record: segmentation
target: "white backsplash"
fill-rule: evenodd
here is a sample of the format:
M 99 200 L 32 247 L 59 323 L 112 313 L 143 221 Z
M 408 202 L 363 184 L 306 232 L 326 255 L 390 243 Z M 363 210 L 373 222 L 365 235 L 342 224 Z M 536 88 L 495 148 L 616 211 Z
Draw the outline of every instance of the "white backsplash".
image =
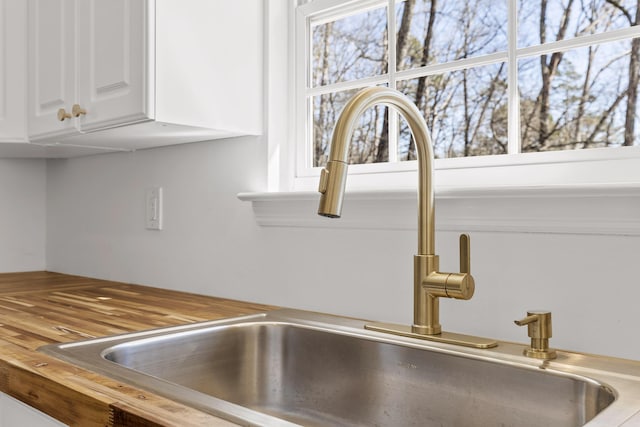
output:
M 11 205 L 13 214 L 2 216 L 3 237 L 0 249 L 3 254 L 37 252 L 45 233 L 42 223 L 44 190 L 40 189 L 46 181 L 46 268 L 55 271 L 137 283 L 271 304 L 402 323 L 411 322 L 412 304 L 412 258 L 417 239 L 413 231 L 260 227 L 255 221 L 251 205 L 236 198 L 238 192 L 265 190 L 266 184 L 266 145 L 259 137 L 250 137 L 64 160 L 36 161 L 5 160 L 0 169 L 3 212 Z M 640 360 L 640 341 L 634 339 L 640 288 L 636 280 L 640 237 L 593 235 L 473 232 L 472 237 L 472 270 L 476 279 L 476 293 L 471 301 L 441 301 L 441 322 L 447 330 L 527 343 L 526 331 L 514 325 L 512 320 L 522 317 L 528 309 L 551 309 L 554 317 L 553 347 L 624 357 Z M 164 192 L 164 228 L 161 232 L 144 229 L 145 188 L 162 185 Z M 457 232 L 440 231 L 435 239 L 443 270 L 457 268 Z M 3 265 L 2 271 L 41 269 L 45 253 Z M 20 217 L 21 229 L 11 229 L 16 217 Z M 22 205 L 17 202 L 28 195 L 32 202 Z M 30 246 L 31 250 L 18 249 L 18 245 Z M 21 172 L 9 171 L 20 164 Z

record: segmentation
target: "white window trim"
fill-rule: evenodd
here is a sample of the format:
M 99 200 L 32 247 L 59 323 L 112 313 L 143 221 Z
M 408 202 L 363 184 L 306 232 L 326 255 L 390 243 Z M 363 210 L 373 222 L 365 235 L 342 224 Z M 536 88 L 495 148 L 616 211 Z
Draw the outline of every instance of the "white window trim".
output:
M 548 232 L 590 234 L 640 235 L 640 146 L 611 149 L 537 153 L 437 160 L 435 170 L 438 228 L 475 231 Z M 343 219 L 330 221 L 316 216 L 318 168 L 303 176 L 296 173 L 296 119 L 296 107 L 292 101 L 296 90 L 295 71 L 296 62 L 294 37 L 295 31 L 295 0 L 271 0 L 266 3 L 265 25 L 266 71 L 266 128 L 268 175 L 266 191 L 238 194 L 240 200 L 251 201 L 258 223 L 264 226 L 399 229 L 413 228 L 415 212 L 416 162 L 404 162 L 393 165 L 379 164 L 362 171 L 358 164 L 350 167 Z M 446 206 L 465 206 L 465 209 L 450 209 Z
M 538 187 L 509 187 L 458 189 L 436 190 L 436 231 L 566 234 L 597 235 L 640 236 L 640 183 L 624 185 L 565 185 Z M 270 227 L 291 227 L 386 230 L 417 230 L 417 195 L 414 190 L 406 190 L 350 192 L 345 198 L 342 217 L 337 220 L 316 215 L 320 194 L 313 192 L 240 193 L 240 200 L 252 202 L 253 211 L 258 225 Z

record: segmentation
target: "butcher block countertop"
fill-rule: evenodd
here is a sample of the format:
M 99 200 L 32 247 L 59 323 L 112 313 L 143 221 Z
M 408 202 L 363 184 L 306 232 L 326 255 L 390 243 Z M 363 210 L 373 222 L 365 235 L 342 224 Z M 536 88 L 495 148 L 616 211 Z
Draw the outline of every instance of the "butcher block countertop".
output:
M 214 416 L 80 368 L 36 351 L 41 345 L 77 341 L 83 339 L 263 312 L 275 308 L 267 306 L 155 288 L 48 272 L 0 273 L 0 391 L 5 393 L 71 426 L 225 426 L 231 424 Z

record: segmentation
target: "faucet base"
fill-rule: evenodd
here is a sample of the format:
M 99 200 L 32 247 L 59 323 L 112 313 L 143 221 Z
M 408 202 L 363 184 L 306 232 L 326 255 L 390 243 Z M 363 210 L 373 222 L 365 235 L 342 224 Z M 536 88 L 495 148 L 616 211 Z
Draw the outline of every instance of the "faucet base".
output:
M 545 360 L 551 360 L 556 358 L 557 354 L 555 350 L 550 349 L 544 350 L 540 350 L 529 347 L 522 351 L 524 355 L 528 357 Z
M 486 338 L 454 333 L 443 332 L 435 335 L 429 335 L 417 333 L 413 331 L 411 326 L 386 323 L 371 323 L 365 325 L 365 329 L 380 332 L 431 341 L 482 349 L 486 349 L 495 347 L 499 344 L 494 340 Z

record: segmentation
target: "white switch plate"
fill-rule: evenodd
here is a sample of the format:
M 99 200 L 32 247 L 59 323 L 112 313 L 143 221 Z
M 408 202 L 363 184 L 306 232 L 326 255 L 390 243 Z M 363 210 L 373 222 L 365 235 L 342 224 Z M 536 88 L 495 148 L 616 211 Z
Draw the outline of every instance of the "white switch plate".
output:
M 146 190 L 145 202 L 146 208 L 145 218 L 146 224 L 146 228 L 152 230 L 162 230 L 163 206 L 163 194 L 162 187 L 153 187 Z

